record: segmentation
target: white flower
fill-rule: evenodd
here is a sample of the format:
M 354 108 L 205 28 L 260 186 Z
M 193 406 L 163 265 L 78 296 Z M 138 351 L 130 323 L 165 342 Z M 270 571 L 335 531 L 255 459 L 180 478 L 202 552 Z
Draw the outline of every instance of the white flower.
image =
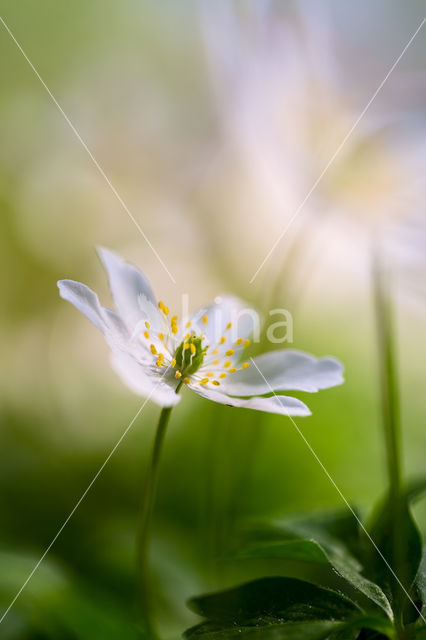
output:
M 286 415 L 310 416 L 309 408 L 298 399 L 282 395 L 262 396 L 277 391 L 295 390 L 313 392 L 343 383 L 342 365 L 332 357 L 317 359 L 310 355 L 293 350 L 281 350 L 263 354 L 250 360 L 244 359 L 245 349 L 249 346 L 253 325 L 253 310 L 248 310 L 239 299 L 225 295 L 220 301 L 198 311 L 190 318 L 179 322 L 162 302 L 158 302 L 148 281 L 139 270 L 109 250 L 100 249 L 99 254 L 108 274 L 110 287 L 117 311 L 113 311 L 100 305 L 97 295 L 85 285 L 71 280 L 62 280 L 58 282 L 61 297 L 73 304 L 103 333 L 112 351 L 112 365 L 131 390 L 142 396 L 150 398 L 162 407 L 174 406 L 180 399 L 175 390 L 184 384 L 201 396 L 219 403 Z

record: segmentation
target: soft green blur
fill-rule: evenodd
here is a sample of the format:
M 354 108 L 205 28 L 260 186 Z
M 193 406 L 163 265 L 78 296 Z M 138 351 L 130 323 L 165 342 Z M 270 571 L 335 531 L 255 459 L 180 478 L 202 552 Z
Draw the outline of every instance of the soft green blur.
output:
M 321 85 L 320 118 L 312 102 L 309 138 L 301 140 L 305 120 L 298 107 L 303 88 L 284 84 L 283 91 L 283 145 L 301 152 L 290 169 L 285 162 L 272 166 L 276 153 L 267 145 L 267 131 L 257 130 L 258 139 L 236 130 L 236 121 L 227 117 L 233 84 L 217 81 L 205 40 L 206 20 L 217 37 L 217 48 L 225 37 L 196 2 L 1 1 L 1 15 L 176 280 L 174 284 L 3 27 L 0 25 L 1 489 L 0 607 L 6 609 L 121 436 L 142 402 L 124 387 L 108 366 L 108 349 L 98 331 L 70 305 L 59 299 L 56 281 L 68 277 L 88 284 L 109 304 L 106 279 L 93 247 L 104 244 L 135 263 L 147 274 L 161 300 L 179 310 L 182 294 L 188 294 L 191 309 L 228 291 L 263 309 L 268 305 L 287 307 L 294 314 L 294 347 L 322 356 L 335 355 L 346 365 L 346 384 L 313 396 L 299 393 L 314 415 L 295 422 L 349 502 L 366 514 L 386 487 L 369 260 L 370 228 L 385 229 L 388 204 L 399 197 L 392 189 L 411 172 L 424 147 L 424 105 L 421 104 L 416 76 L 424 74 L 425 39 L 420 37 L 370 113 L 373 133 L 365 133 L 335 165 L 317 199 L 312 198 L 252 284 L 249 281 L 335 148 L 367 102 L 421 19 L 422 3 L 326 3 L 323 19 L 337 41 L 334 62 L 343 65 L 340 74 L 350 88 Z M 197 620 L 185 607 L 185 599 L 198 593 L 281 568 L 231 561 L 229 555 L 245 520 L 302 510 L 344 507 L 338 493 L 289 419 L 215 405 L 186 393 L 173 411 L 162 464 L 151 551 L 159 620 L 166 638 L 175 638 Z M 133 545 L 146 463 L 159 408 L 147 405 L 75 512 L 1 625 L 0 637 L 15 638 L 138 638 L 138 609 Z M 397 301 L 399 375 L 401 376 L 404 469 L 407 478 L 424 472 L 426 398 L 424 393 L 426 299 L 412 299 L 403 290 Z M 314 3 L 293 3 L 278 13 L 289 30 L 308 19 Z M 382 117 L 386 135 L 391 123 L 398 122 L 398 134 L 388 136 L 384 143 L 376 122 Z M 399 199 L 403 209 L 419 207 L 420 201 Z M 426 529 L 426 511 L 419 505 L 415 514 Z M 350 35 L 354 24 L 365 39 L 362 44 Z M 234 3 L 241 9 L 242 24 L 249 3 Z M 288 90 L 292 112 L 284 114 Z M 331 73 L 325 52 L 321 63 Z M 327 48 L 320 36 L 314 46 Z

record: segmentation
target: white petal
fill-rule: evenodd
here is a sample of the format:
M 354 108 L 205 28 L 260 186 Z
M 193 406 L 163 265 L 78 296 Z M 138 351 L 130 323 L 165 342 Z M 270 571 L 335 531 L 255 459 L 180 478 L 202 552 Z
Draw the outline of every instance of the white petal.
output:
M 279 350 L 260 355 L 254 359 L 249 368 L 235 373 L 228 377 L 223 383 L 224 392 L 234 395 L 241 395 L 248 396 L 265 394 L 274 391 L 296 390 L 308 392 L 313 392 L 338 385 L 344 381 L 342 364 L 333 358 L 329 357 L 318 359 L 309 354 L 293 350 Z
M 159 315 L 156 299 L 150 284 L 144 275 L 140 272 L 138 268 L 126 262 L 119 256 L 113 252 L 104 248 L 98 248 L 98 253 L 107 272 L 111 291 L 116 307 L 120 315 L 132 332 L 138 323 L 148 319 L 155 326 L 157 326 Z
M 227 340 L 223 348 L 225 350 L 239 338 L 246 338 L 252 335 L 258 329 L 259 319 L 257 312 L 251 308 L 242 300 L 232 296 L 224 296 L 219 297 L 217 302 L 202 308 L 195 312 L 191 318 L 192 327 L 199 333 L 204 333 L 208 344 L 212 347 L 216 346 L 222 336 L 226 336 Z M 208 319 L 207 323 L 203 322 L 204 315 Z M 232 324 L 231 328 L 227 329 L 228 323 Z
M 97 295 L 89 288 L 84 284 L 70 280 L 60 280 L 57 284 L 61 297 L 71 303 L 87 317 L 98 329 L 104 333 L 107 327 L 107 324 L 103 309 L 100 304 Z
M 118 374 L 124 383 L 135 393 L 143 397 L 148 398 L 161 407 L 172 407 L 180 401 L 180 396 L 176 394 L 174 388 L 170 386 L 159 376 L 151 375 L 147 374 L 147 369 L 141 365 L 130 355 L 124 352 L 115 349 L 111 354 L 111 363 L 113 368 Z
M 199 395 L 212 401 L 234 407 L 245 408 L 283 415 L 290 416 L 307 416 L 311 415 L 309 408 L 301 401 L 291 397 L 279 395 L 265 398 L 263 397 L 255 397 L 248 399 L 236 398 L 219 391 L 202 388 L 194 385 L 190 385 L 193 390 Z

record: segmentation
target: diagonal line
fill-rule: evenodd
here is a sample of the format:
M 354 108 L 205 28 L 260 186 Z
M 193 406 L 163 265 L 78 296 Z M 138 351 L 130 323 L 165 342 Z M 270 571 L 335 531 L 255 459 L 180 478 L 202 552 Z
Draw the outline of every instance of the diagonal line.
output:
M 103 178 L 130 219 L 134 224 L 174 284 L 176 284 L 176 281 L 141 227 L 119 194 L 85 142 L 45 82 L 23 49 L 2 17 L 0 15 L 0 21 L 21 53 L 30 67 L 41 83 L 55 105 L 89 156 L 98 171 Z
M 0 619 L 0 625 L 5 618 L 45 558 L 78 508 L 96 481 L 111 458 L 133 425 L 150 399 L 156 388 L 157 388 L 169 369 L 169 366 L 165 371 L 156 385 L 152 389 L 149 395 L 144 401 L 124 431 L 91 481 L 54 537 L 34 567 Z
M 298 433 L 301 437 L 318 463 L 329 480 L 357 522 L 360 527 L 367 537 L 393 576 L 395 578 L 414 608 L 425 623 L 426 621 L 421 612 L 400 580 L 379 548 L 354 510 L 318 456 L 313 448 L 308 441 L 303 433 L 297 425 L 291 415 L 287 414 L 287 415 Z M 279 398 L 261 371 L 253 358 L 249 358 L 269 388 L 271 393 L 278 399 Z
M 368 102 L 329 160 L 328 162 L 290 219 L 281 233 L 275 241 L 268 253 L 255 272 L 248 283 L 252 284 L 261 270 L 288 230 L 291 225 L 302 210 L 304 206 L 328 170 L 335 160 L 369 108 L 412 43 L 422 28 L 426 21 L 425 16 L 405 46 Z

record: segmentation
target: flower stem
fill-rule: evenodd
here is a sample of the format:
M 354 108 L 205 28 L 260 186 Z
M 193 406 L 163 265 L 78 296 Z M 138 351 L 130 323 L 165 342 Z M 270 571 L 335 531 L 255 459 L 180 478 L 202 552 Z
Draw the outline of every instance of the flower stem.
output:
M 403 515 L 403 500 L 401 470 L 400 439 L 400 421 L 399 398 L 394 348 L 392 312 L 387 274 L 376 251 L 374 257 L 373 272 L 379 351 L 380 375 L 382 403 L 382 410 L 389 488 L 389 501 L 391 512 L 391 529 L 389 533 L 391 544 L 391 562 L 395 573 L 405 584 L 405 579 L 403 563 L 403 547 L 406 542 L 401 530 Z M 403 633 L 402 615 L 396 617 L 396 627 L 398 633 Z M 400 600 L 404 595 L 398 583 L 394 587 L 398 595 L 394 600 Z
M 400 432 L 399 397 L 396 376 L 396 369 L 393 338 L 392 315 L 386 276 L 376 257 L 374 268 L 376 307 L 380 362 L 381 387 L 383 420 L 386 446 L 388 475 L 391 494 L 393 498 L 399 499 L 401 488 Z
M 143 630 L 146 635 L 147 640 L 155 640 L 159 638 L 153 619 L 153 608 L 151 598 L 151 594 L 149 570 L 149 553 L 150 527 L 155 499 L 156 489 L 158 481 L 159 469 L 159 465 L 163 443 L 171 413 L 173 407 L 167 407 L 162 409 L 157 426 L 146 478 L 142 501 L 141 509 L 139 530 L 137 542 L 137 554 L 140 577 L 140 594 L 142 609 L 144 616 L 143 622 L 144 626 Z M 182 383 L 175 389 L 178 394 Z

